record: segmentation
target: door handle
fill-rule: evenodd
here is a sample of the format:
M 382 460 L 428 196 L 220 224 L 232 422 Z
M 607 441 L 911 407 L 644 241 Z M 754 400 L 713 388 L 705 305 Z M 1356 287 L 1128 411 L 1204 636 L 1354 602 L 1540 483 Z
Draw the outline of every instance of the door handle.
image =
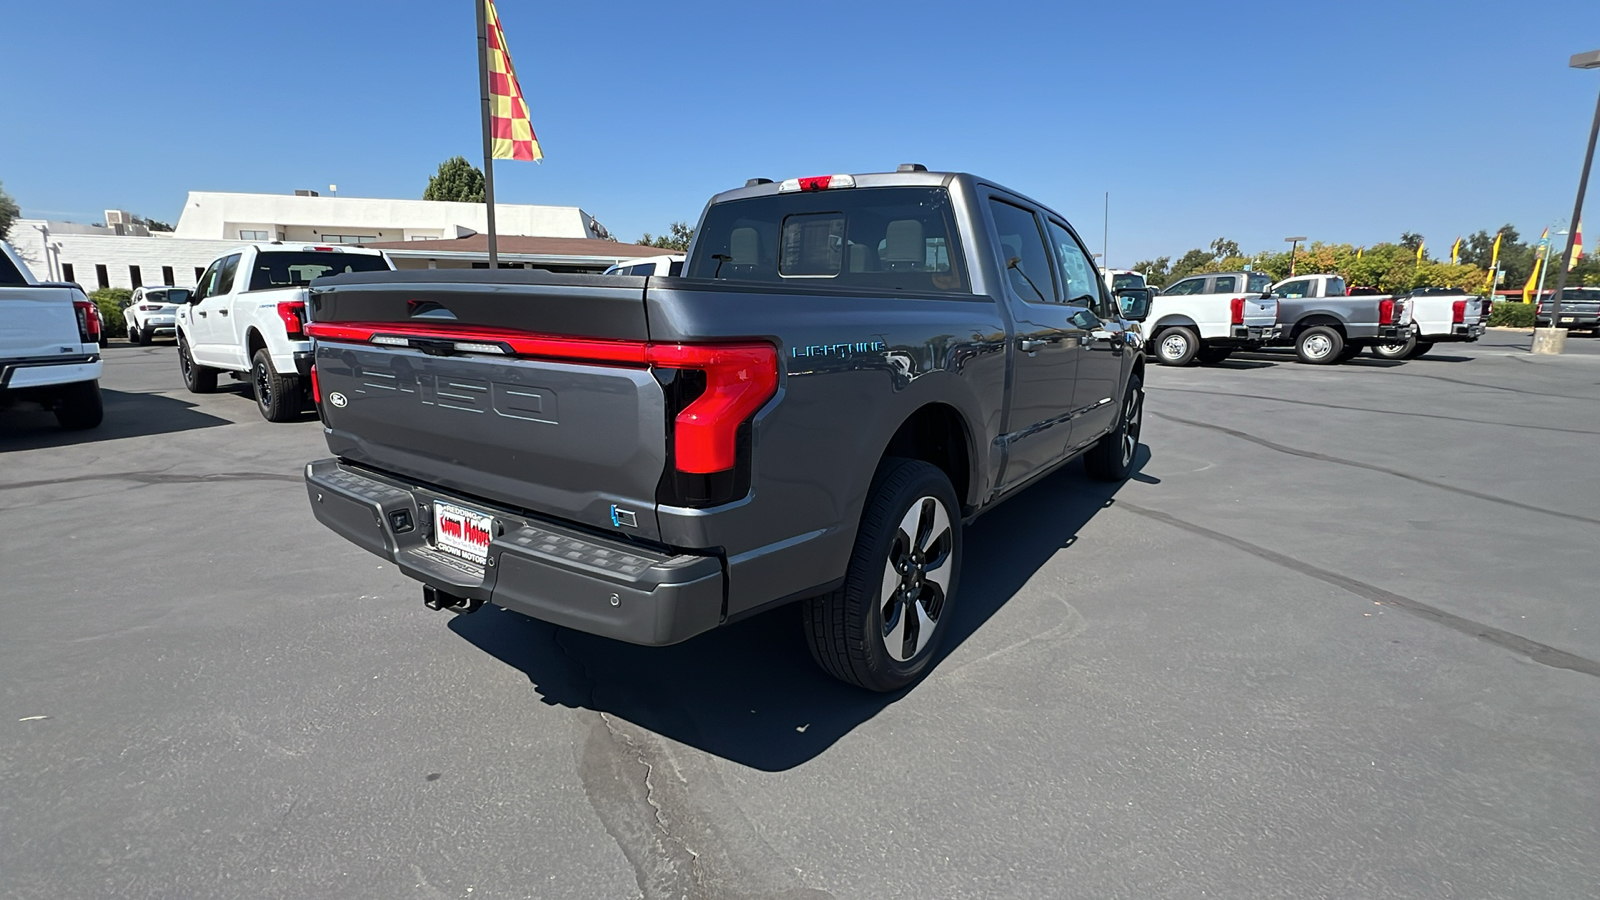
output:
M 207 316 L 207 311 L 196 311 L 197 315 L 202 318 Z
M 1042 340 L 1036 340 L 1023 338 L 1018 341 L 1019 349 L 1025 352 L 1033 352 L 1046 346 L 1050 342 Z
M 223 316 L 228 316 L 230 312 L 226 309 L 220 309 L 219 314 Z

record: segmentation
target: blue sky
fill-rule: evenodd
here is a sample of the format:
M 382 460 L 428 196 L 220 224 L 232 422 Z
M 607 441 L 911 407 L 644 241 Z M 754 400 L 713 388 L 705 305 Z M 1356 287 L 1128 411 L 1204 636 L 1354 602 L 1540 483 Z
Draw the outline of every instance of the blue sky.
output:
M 1249 251 L 1279 247 L 1287 234 L 1366 245 L 1417 230 L 1441 253 L 1456 235 L 1510 221 L 1526 234 L 1568 217 L 1600 75 L 1566 68 L 1570 54 L 1600 48 L 1600 3 L 1586 0 L 1529 4 L 1347 0 L 1342 3 L 1045 2 L 804 4 L 497 1 L 546 158 L 542 165 L 503 161 L 496 168 L 500 201 L 583 206 L 624 240 L 698 216 L 707 196 L 749 178 L 885 170 L 904 160 L 991 176 L 1058 209 L 1099 249 L 1103 194 L 1111 192 L 1110 262 L 1118 266 L 1230 237 Z M 0 180 L 28 215 L 94 221 L 110 207 L 174 222 L 189 189 L 274 192 L 338 183 L 341 196 L 416 197 L 442 158 L 480 155 L 472 0 L 270 2 L 91 2 L 7 3 L 0 103 Z

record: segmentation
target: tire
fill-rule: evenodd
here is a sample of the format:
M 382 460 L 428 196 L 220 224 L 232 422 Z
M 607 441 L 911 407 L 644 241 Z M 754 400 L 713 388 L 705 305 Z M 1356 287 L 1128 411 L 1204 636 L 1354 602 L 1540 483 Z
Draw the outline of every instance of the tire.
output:
M 1408 358 L 1418 358 L 1428 353 L 1435 346 L 1435 342 L 1421 342 L 1419 341 Z
M 153 344 L 154 340 L 154 332 L 155 330 L 153 326 L 146 326 L 140 330 L 140 343 L 147 345 Z
M 296 420 L 301 410 L 301 386 L 297 375 L 281 375 L 275 370 L 268 351 L 264 347 L 256 352 L 252 360 L 251 380 L 259 409 L 264 418 L 271 422 L 286 422 Z
M 1300 362 L 1317 365 L 1329 365 L 1339 361 L 1339 355 L 1344 351 L 1344 339 L 1336 329 L 1325 325 L 1318 325 L 1305 329 L 1295 340 L 1295 350 Z
M 1390 343 L 1385 341 L 1371 345 L 1372 354 L 1377 358 L 1389 360 L 1403 360 L 1412 358 L 1419 343 L 1414 332 L 1401 341 Z
M 88 381 L 66 385 L 60 393 L 54 413 L 60 426 L 67 430 L 87 430 L 99 426 L 103 420 L 103 403 L 98 381 Z
M 1186 326 L 1174 326 L 1162 330 L 1155 340 L 1155 356 L 1160 364 L 1172 366 L 1184 366 L 1192 363 L 1200 348 L 1200 342 L 1195 330 Z
M 1083 457 L 1087 475 L 1096 480 L 1110 482 L 1122 482 L 1132 474 L 1142 428 L 1142 410 L 1144 399 L 1141 380 L 1138 375 L 1131 375 L 1125 394 L 1117 427 L 1098 441 Z
M 1340 363 L 1346 362 L 1358 356 L 1363 348 L 1358 345 L 1346 345 L 1337 356 L 1336 361 Z
M 1197 358 L 1202 365 L 1213 365 L 1228 359 L 1235 350 L 1230 347 L 1202 347 L 1197 354 Z
M 842 587 L 803 602 L 803 619 L 812 655 L 820 667 L 835 678 L 871 691 L 888 692 L 907 686 L 925 674 L 947 629 L 960 572 L 962 533 L 959 502 L 946 474 L 928 462 L 890 457 L 882 462 L 875 476 Z
M 140 345 L 142 336 L 140 330 L 136 328 L 131 319 L 127 326 L 127 339 L 130 345 Z M 148 338 L 142 342 L 148 343 Z
M 177 338 L 180 368 L 187 390 L 193 393 L 210 393 L 216 391 L 218 370 L 195 363 L 192 358 L 188 344 L 180 331 Z

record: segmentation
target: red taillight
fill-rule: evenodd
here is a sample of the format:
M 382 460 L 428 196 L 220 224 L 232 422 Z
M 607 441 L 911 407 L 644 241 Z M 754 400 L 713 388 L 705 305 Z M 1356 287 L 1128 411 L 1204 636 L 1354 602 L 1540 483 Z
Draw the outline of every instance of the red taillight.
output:
M 1244 321 L 1244 309 L 1245 299 L 1241 297 L 1235 297 L 1230 302 L 1230 309 L 1231 323 L 1234 325 L 1243 325 Z
M 312 396 L 314 403 L 320 405 L 320 389 L 315 365 L 310 366 L 310 379 Z
M 1452 308 L 1452 320 L 1453 324 L 1460 324 L 1464 323 L 1466 305 L 1468 301 L 1462 300 L 1458 300 L 1453 303 Z
M 681 472 L 707 474 L 732 469 L 736 462 L 736 437 L 739 427 L 776 392 L 778 380 L 776 349 L 770 345 L 647 345 L 647 357 L 653 367 L 703 371 L 707 382 L 704 391 L 676 415 L 674 433 L 674 465 Z
M 305 306 L 304 301 L 282 301 L 277 304 L 277 312 L 285 327 L 287 336 L 293 339 L 305 339 L 304 328 Z
M 1390 325 L 1394 324 L 1395 301 L 1392 299 L 1384 299 L 1379 301 L 1379 325 Z
M 76 299 L 73 303 L 78 324 L 80 339 L 82 343 L 98 343 L 102 332 L 100 315 L 97 307 L 92 301 Z
M 737 432 L 741 425 L 775 393 L 778 381 L 777 350 L 769 344 L 664 344 L 540 335 L 516 330 L 484 327 L 456 329 L 413 323 L 312 323 L 305 330 L 319 340 L 404 345 L 412 339 L 479 345 L 487 352 L 564 361 L 701 371 L 706 381 L 704 390 L 675 415 L 674 423 L 674 466 L 681 473 L 708 474 L 734 469 L 737 455 Z

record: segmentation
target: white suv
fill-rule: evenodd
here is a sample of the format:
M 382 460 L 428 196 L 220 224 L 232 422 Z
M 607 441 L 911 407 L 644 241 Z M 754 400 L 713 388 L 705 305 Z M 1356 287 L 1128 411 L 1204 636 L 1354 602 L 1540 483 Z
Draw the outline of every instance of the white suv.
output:
M 123 309 L 128 339 L 131 344 L 148 344 L 157 336 L 176 337 L 176 314 L 179 307 L 187 303 L 192 291 L 184 288 L 168 287 L 141 287 L 134 290 L 131 298 Z

